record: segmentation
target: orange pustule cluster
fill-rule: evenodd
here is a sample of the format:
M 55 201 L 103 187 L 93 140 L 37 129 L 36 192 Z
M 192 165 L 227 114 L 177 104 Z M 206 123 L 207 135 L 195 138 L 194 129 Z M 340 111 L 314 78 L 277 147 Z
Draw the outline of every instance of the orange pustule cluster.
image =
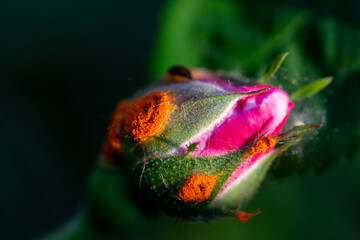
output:
M 244 159 L 257 153 L 264 153 L 266 152 L 268 148 L 273 147 L 275 146 L 278 139 L 277 137 L 264 137 L 262 138 L 256 142 L 254 146 L 250 148 L 247 152 L 245 152 L 242 158 L 243 159 Z
M 156 91 L 149 94 L 136 100 L 129 105 L 124 114 L 124 120 L 123 122 L 125 131 L 135 140 L 139 141 L 143 141 L 145 138 L 156 135 L 162 128 L 168 117 L 170 113 L 173 108 L 173 97 L 165 92 L 160 91 Z
M 126 101 L 120 101 L 117 106 L 112 116 L 108 130 L 107 136 L 104 145 L 103 143 L 102 151 L 104 155 L 107 159 L 111 159 L 115 156 L 113 155 L 120 150 L 119 134 L 119 130 L 121 122 L 123 117 L 123 113 L 126 108 L 127 104 Z
M 235 213 L 235 217 L 240 221 L 245 223 L 246 222 L 251 218 L 254 216 L 259 215 L 257 214 L 261 213 L 261 209 L 258 210 L 254 212 L 250 212 L 250 213 L 248 212 L 238 211 Z
M 194 174 L 187 178 L 186 182 L 184 184 L 181 188 L 178 195 L 184 202 L 193 201 L 197 202 L 201 202 L 208 199 L 216 183 L 217 177 L 205 174 Z
M 256 153 L 262 153 L 266 152 L 269 147 L 274 147 L 276 143 L 276 140 L 274 138 L 270 137 L 264 137 L 262 138 L 256 142 L 255 146 L 250 148 L 250 154 L 252 155 Z

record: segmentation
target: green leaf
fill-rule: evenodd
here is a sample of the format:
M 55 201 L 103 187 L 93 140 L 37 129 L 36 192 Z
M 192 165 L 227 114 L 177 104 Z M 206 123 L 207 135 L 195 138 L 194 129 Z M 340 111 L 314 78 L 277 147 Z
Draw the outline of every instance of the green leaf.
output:
M 269 80 L 277 71 L 288 54 L 290 52 L 288 51 L 285 52 L 278 55 L 272 60 L 270 62 L 267 66 L 265 72 L 264 76 L 259 79 L 258 81 L 262 83 L 263 83 Z
M 293 101 L 309 97 L 313 95 L 327 86 L 332 82 L 333 78 L 334 77 L 326 77 L 321 79 L 320 79 L 304 86 L 299 89 L 290 95 L 290 100 Z
M 269 35 L 266 41 L 262 42 L 256 49 L 245 61 L 243 64 L 243 69 L 252 68 L 258 65 L 261 60 L 274 54 L 274 49 L 288 49 L 288 45 L 295 40 L 298 39 L 298 35 L 301 29 L 303 29 L 305 25 L 311 21 L 312 17 L 311 13 L 307 11 L 299 11 L 297 12 L 292 12 L 289 18 L 286 19 L 286 21 L 279 21 L 281 26 L 278 26 L 276 31 Z

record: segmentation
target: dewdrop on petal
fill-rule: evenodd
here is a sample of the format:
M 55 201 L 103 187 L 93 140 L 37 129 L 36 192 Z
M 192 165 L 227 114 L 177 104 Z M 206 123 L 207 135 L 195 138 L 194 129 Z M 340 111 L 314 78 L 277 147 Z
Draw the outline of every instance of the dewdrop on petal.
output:
M 320 125 L 308 125 L 298 126 L 284 133 L 280 132 L 294 104 L 290 100 L 288 94 L 280 89 L 265 83 L 248 85 L 233 82 L 214 72 L 202 69 L 189 69 L 176 67 L 169 70 L 158 85 L 144 91 L 120 105 L 115 112 L 103 150 L 103 158 L 108 159 L 118 155 L 118 164 L 123 164 L 133 175 L 132 181 L 139 186 L 140 200 L 153 209 L 158 208 L 169 214 L 187 219 L 207 219 L 219 216 L 232 216 L 244 222 L 260 212 L 247 213 L 243 211 L 244 204 L 251 198 L 260 184 L 276 155 L 301 139 L 303 135 L 316 129 Z

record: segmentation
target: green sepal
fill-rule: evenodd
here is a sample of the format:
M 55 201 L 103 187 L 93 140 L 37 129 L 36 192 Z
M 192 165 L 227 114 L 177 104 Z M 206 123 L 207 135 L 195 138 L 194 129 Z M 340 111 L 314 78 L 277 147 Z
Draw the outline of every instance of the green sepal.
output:
M 140 160 L 135 168 L 137 179 L 141 185 L 141 191 L 144 195 L 143 198 L 153 202 L 152 204 L 158 206 L 166 212 L 170 214 L 189 219 L 193 219 L 204 216 L 208 217 L 214 215 L 224 215 L 223 211 L 219 209 L 214 209 L 208 205 L 220 190 L 233 171 L 239 166 L 242 160 L 243 150 L 239 150 L 223 156 L 217 157 L 191 157 L 183 155 L 179 155 L 160 158 L 149 158 L 145 160 Z M 184 202 L 178 195 L 179 191 L 189 176 L 195 174 L 205 174 L 218 177 L 209 199 L 202 202 Z M 138 176 L 141 176 L 139 180 Z
M 304 125 L 296 126 L 282 134 L 279 135 L 280 139 L 278 140 L 283 141 L 288 141 L 301 138 L 305 135 L 312 132 L 313 131 L 322 126 L 321 124 L 307 124 L 309 125 Z
M 322 78 L 304 86 L 294 92 L 290 95 L 290 100 L 292 101 L 299 100 L 301 99 L 310 97 L 321 90 L 327 86 L 332 82 L 333 78 L 334 77 L 324 77 L 326 78 Z
M 239 182 L 234 183 L 234 186 L 230 187 L 227 191 L 218 196 L 212 201 L 211 206 L 215 208 L 220 208 L 224 209 L 233 210 L 238 208 L 244 203 L 251 199 L 263 180 L 265 176 L 267 171 L 271 165 L 273 161 L 278 154 L 286 149 L 292 145 L 296 144 L 301 139 L 297 139 L 282 145 L 270 153 L 265 154 L 258 159 L 256 161 L 243 175 L 239 177 Z
M 285 52 L 280 54 L 270 61 L 266 68 L 265 73 L 262 77 L 258 79 L 258 82 L 263 83 L 267 82 L 277 71 L 288 54 L 290 52 L 288 51 Z
M 245 172 L 230 186 L 223 192 L 219 195 L 212 201 L 211 206 L 221 208 L 225 211 L 225 209 L 231 210 L 236 209 L 242 204 L 248 201 L 253 195 L 256 191 L 260 185 L 267 171 L 271 165 L 276 156 L 280 153 L 301 140 L 304 135 L 309 133 L 321 126 L 319 125 L 303 125 L 301 126 L 296 126 L 290 130 L 283 134 L 279 135 L 282 144 L 278 144 L 276 148 L 271 152 L 263 155 Z
M 143 149 L 146 156 L 153 155 L 151 154 L 164 155 L 169 154 L 175 151 L 197 134 L 213 124 L 232 106 L 235 101 L 247 96 L 257 94 L 268 90 L 268 87 L 260 90 L 242 93 L 232 93 L 188 101 L 176 107 L 170 117 L 164 129 L 160 135 L 149 138 L 139 144 Z
M 138 161 L 135 165 L 134 177 L 138 184 L 143 199 L 147 199 L 147 204 L 151 206 L 157 206 L 169 214 L 188 219 L 208 219 L 213 216 L 226 215 L 237 209 L 239 205 L 250 199 L 261 183 L 268 169 L 271 165 L 276 155 L 301 140 L 304 135 L 318 128 L 321 125 L 305 125 L 301 126 L 297 126 L 283 134 L 279 135 L 279 143 L 273 151 L 262 156 L 245 172 L 240 182 L 232 186 L 230 191 L 225 191 L 218 194 L 235 169 L 241 165 L 244 153 L 248 148 L 246 147 L 223 156 L 213 157 L 193 157 L 187 154 L 196 149 L 196 143 L 190 144 L 187 153 L 182 155 L 168 156 L 150 156 L 146 158 L 138 157 Z M 216 183 L 211 193 L 210 198 L 202 202 L 184 202 L 178 195 L 179 191 L 189 176 L 195 174 L 205 174 L 218 177 Z M 128 155 L 129 158 L 134 159 L 133 156 Z

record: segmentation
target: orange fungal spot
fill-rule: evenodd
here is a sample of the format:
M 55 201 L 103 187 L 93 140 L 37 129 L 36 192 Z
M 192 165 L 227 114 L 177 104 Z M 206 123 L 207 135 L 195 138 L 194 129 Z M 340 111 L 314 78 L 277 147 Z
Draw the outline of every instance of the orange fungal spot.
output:
M 132 102 L 126 110 L 124 116 L 124 129 L 134 140 L 141 141 L 148 137 L 156 135 L 161 130 L 169 115 L 174 106 L 172 103 L 173 97 L 165 92 L 160 91 L 156 91 L 151 93 Z
M 201 202 L 208 199 L 215 185 L 217 178 L 217 177 L 205 174 L 194 174 L 187 178 L 186 182 L 184 184 L 181 188 L 178 195 L 184 202 L 193 201 L 197 202 Z
M 263 210 L 259 209 L 257 211 L 249 213 L 250 212 L 246 212 L 238 211 L 235 213 L 236 218 L 240 221 L 245 223 L 246 222 L 251 218 L 259 214 Z
M 250 148 L 247 152 L 245 152 L 242 158 L 243 159 L 244 159 L 252 155 L 254 155 L 257 153 L 265 153 L 269 147 L 273 147 L 275 146 L 278 139 L 277 137 L 264 137 L 262 138 L 256 142 L 254 146 Z
M 127 104 L 125 100 L 119 102 L 112 116 L 108 130 L 107 136 L 102 148 L 102 152 L 105 156 L 108 160 L 109 159 L 113 158 L 115 153 L 120 150 L 119 134 L 119 130 L 123 115 L 124 109 L 125 111 Z
M 258 141 L 256 142 L 255 147 L 255 152 L 257 153 L 262 152 L 262 153 L 266 152 L 266 150 L 270 147 L 274 147 L 276 143 L 276 140 L 274 138 L 270 137 L 263 137 Z

